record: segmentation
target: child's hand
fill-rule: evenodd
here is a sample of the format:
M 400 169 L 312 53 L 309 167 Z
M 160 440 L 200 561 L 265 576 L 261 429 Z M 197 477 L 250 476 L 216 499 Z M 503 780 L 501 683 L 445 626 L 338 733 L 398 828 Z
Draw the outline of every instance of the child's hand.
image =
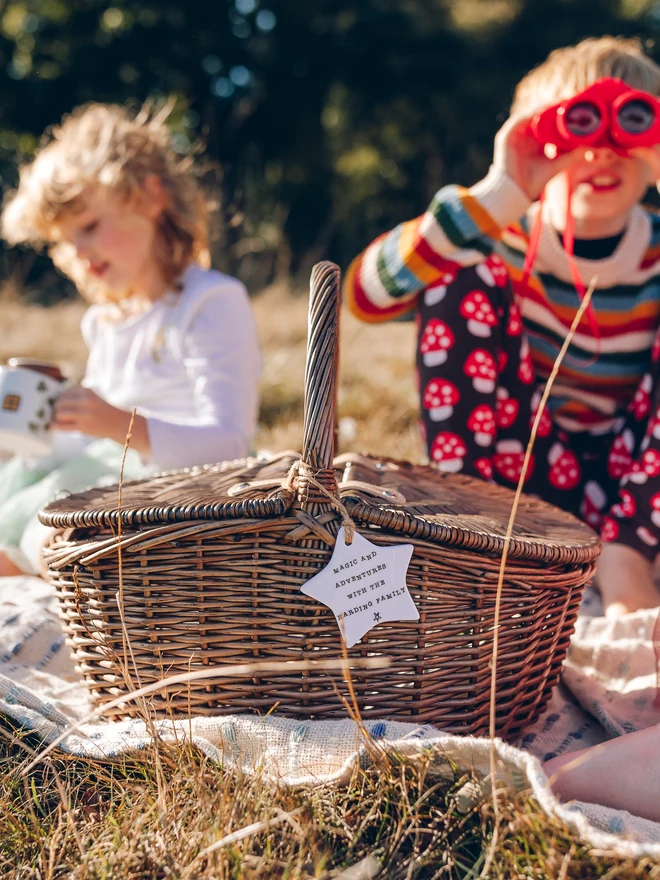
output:
M 80 386 L 75 386 L 63 392 L 55 402 L 52 428 L 63 431 L 78 431 L 88 436 L 111 439 L 121 444 L 125 443 L 131 422 L 131 413 L 113 406 L 91 390 Z M 143 416 L 136 415 L 133 422 L 130 446 L 145 456 L 150 454 L 150 444 L 146 420 Z
M 493 165 L 507 174 L 533 202 L 539 197 L 546 184 L 556 175 L 584 157 L 586 149 L 582 148 L 560 155 L 550 160 L 544 153 L 542 147 L 529 130 L 530 118 L 510 117 L 496 135 L 495 140 Z
M 64 431 L 78 431 L 92 437 L 113 437 L 116 432 L 116 426 L 119 421 L 125 421 L 126 413 L 112 406 L 91 390 L 80 386 L 74 386 L 63 392 L 56 401 L 54 411 L 53 428 Z
M 660 145 L 656 145 L 651 147 L 646 147 L 634 148 L 629 151 L 630 155 L 634 156 L 644 161 L 650 171 L 653 180 L 656 184 L 660 183 Z

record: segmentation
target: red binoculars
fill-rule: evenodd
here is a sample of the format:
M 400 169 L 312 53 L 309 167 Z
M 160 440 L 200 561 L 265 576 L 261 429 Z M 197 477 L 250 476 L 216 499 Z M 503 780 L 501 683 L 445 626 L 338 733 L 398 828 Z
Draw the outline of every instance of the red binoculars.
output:
M 625 153 L 632 147 L 646 147 L 660 143 L 660 101 L 655 97 L 643 91 L 632 89 L 622 80 L 607 78 L 598 81 L 580 93 L 543 111 L 535 116 L 531 123 L 532 135 L 543 145 L 553 145 L 558 153 L 565 153 L 581 146 L 607 146 L 619 153 Z

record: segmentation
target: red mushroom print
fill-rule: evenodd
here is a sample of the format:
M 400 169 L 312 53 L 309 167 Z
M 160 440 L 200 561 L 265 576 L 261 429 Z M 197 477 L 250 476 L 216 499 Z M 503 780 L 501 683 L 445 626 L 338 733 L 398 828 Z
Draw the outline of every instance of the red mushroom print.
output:
M 620 479 L 630 470 L 632 459 L 632 451 L 634 447 L 634 437 L 631 429 L 626 429 L 624 432 L 616 437 L 613 442 L 608 456 L 607 465 L 607 469 L 608 475 L 614 479 Z
M 652 449 L 647 449 L 643 454 L 640 459 L 633 461 L 627 474 L 624 475 L 622 482 L 630 481 L 636 484 L 642 485 L 646 483 L 649 477 L 653 478 L 660 475 L 660 453 Z
M 651 520 L 655 526 L 660 527 L 660 493 L 656 493 L 650 500 L 652 509 Z
M 431 451 L 431 458 L 440 471 L 457 472 L 463 468 L 463 459 L 467 453 L 467 449 L 463 440 L 457 434 L 449 432 L 442 432 L 435 437 Z
M 637 528 L 636 532 L 638 536 L 643 542 L 649 546 L 653 547 L 657 546 L 659 542 L 657 537 L 652 534 L 648 528 L 641 526 Z
M 514 424 L 518 417 L 520 406 L 517 400 L 507 397 L 508 393 L 503 388 L 504 394 L 500 395 L 498 388 L 498 397 L 496 407 L 496 423 L 499 428 L 509 428 Z
M 502 374 L 505 369 L 508 362 L 508 356 L 507 352 L 503 350 L 498 348 L 496 353 L 496 357 L 498 373 Z
M 515 303 L 512 303 L 509 310 L 508 319 L 506 329 L 506 334 L 510 336 L 520 336 L 522 332 L 522 321 L 519 309 Z
M 476 273 L 479 277 L 488 287 L 496 287 L 496 281 L 490 268 L 486 262 L 480 262 L 475 269 Z
M 447 289 L 446 285 L 442 284 L 438 284 L 431 287 L 426 288 L 424 295 L 424 301 L 427 306 L 432 306 L 442 301 L 446 295 Z
M 505 265 L 502 259 L 497 255 L 493 254 L 487 261 L 479 263 L 476 267 L 476 274 L 490 287 L 497 286 L 504 287 L 508 278 L 508 273 Z
M 652 361 L 654 363 L 660 360 L 660 329 L 656 335 L 653 343 L 651 355 Z
M 508 279 L 508 271 L 502 258 L 496 254 L 492 254 L 486 262 L 493 278 L 498 287 L 505 287 Z
M 563 447 L 561 443 L 557 442 L 551 446 L 548 455 L 548 462 L 551 466 L 548 476 L 549 483 L 556 489 L 567 490 L 573 489 L 580 483 L 581 469 L 577 456 L 570 450 Z
M 652 378 L 650 374 L 645 374 L 641 381 L 639 386 L 629 406 L 629 410 L 634 414 L 635 418 L 639 421 L 645 418 L 648 414 L 650 410 L 651 404 L 650 392 L 652 388 Z
M 521 476 L 525 455 L 521 441 L 516 440 L 501 440 L 496 445 L 496 452 L 493 458 L 493 464 L 495 469 L 500 476 L 512 483 L 517 484 Z M 532 474 L 534 466 L 533 456 L 530 460 L 524 482 L 528 481 Z
M 595 529 L 600 527 L 602 520 L 602 511 L 607 502 L 607 495 L 601 486 L 592 480 L 585 483 L 584 490 L 584 497 L 580 509 L 580 513 L 585 522 Z
M 464 371 L 467 375 L 471 377 L 473 386 L 476 391 L 486 394 L 492 393 L 495 389 L 495 383 L 497 376 L 497 370 L 495 361 L 492 355 L 484 349 L 476 349 L 470 354 L 465 362 Z
M 423 406 L 428 412 L 430 419 L 434 421 L 442 421 L 448 419 L 453 413 L 455 404 L 460 400 L 460 394 L 457 387 L 449 381 L 444 379 L 432 379 L 427 383 L 423 397 Z
M 548 411 L 548 407 L 544 406 L 536 433 L 536 437 L 547 437 L 552 429 L 552 419 Z M 531 428 L 534 423 L 534 419 L 536 418 L 536 413 L 534 413 L 534 417 L 531 419 L 529 427 Z
M 619 518 L 630 518 L 634 516 L 636 512 L 636 503 L 634 498 L 630 492 L 624 488 L 619 491 L 620 501 L 612 506 L 612 512 Z M 657 495 L 658 499 L 660 500 L 660 495 Z
M 657 477 L 660 473 L 660 453 L 652 449 L 648 449 L 643 454 L 640 461 L 643 470 L 646 475 L 651 478 Z
M 448 354 L 448 350 L 451 349 L 455 341 L 454 335 L 450 328 L 443 322 L 437 319 L 431 319 L 426 326 L 423 332 L 420 344 L 420 350 L 422 354 L 424 364 L 429 367 L 437 366 L 446 362 Z
M 523 384 L 531 385 L 534 380 L 534 374 L 530 356 L 525 359 L 521 360 L 518 371 L 518 377 Z
M 609 517 L 605 517 L 602 524 L 600 533 L 601 537 L 604 542 L 612 542 L 617 540 L 620 532 L 619 526 L 613 518 Z
M 634 460 L 630 466 L 629 470 L 625 473 L 621 479 L 621 483 L 624 484 L 629 481 L 639 485 L 645 484 L 648 480 L 648 476 L 645 472 L 639 460 Z
M 489 446 L 495 437 L 496 431 L 495 414 L 492 408 L 486 404 L 479 404 L 473 411 L 468 419 L 467 425 L 469 430 L 474 432 L 474 439 L 476 444 L 483 447 Z
M 497 325 L 498 321 L 495 312 L 489 299 L 483 291 L 473 290 L 466 295 L 459 306 L 459 311 L 462 316 L 467 319 L 467 328 L 472 335 L 484 338 L 491 336 L 491 328 Z
M 527 339 L 523 337 L 520 350 L 520 362 L 517 375 L 520 381 L 524 384 L 531 384 L 534 380 L 534 373 Z
M 435 305 L 443 300 L 447 291 L 447 286 L 455 281 L 457 276 L 457 270 L 452 271 L 446 270 L 442 274 L 439 280 L 432 285 L 426 288 L 424 295 L 424 301 L 427 306 Z
M 541 438 L 546 438 L 551 433 L 552 427 L 552 419 L 548 411 L 547 406 L 544 407 L 540 417 L 536 435 Z M 537 390 L 532 397 L 531 402 L 530 430 L 533 426 L 536 418 L 542 395 L 541 391 Z
M 479 474 L 486 480 L 492 480 L 493 476 L 493 467 L 490 459 L 485 457 L 475 460 L 474 465 Z

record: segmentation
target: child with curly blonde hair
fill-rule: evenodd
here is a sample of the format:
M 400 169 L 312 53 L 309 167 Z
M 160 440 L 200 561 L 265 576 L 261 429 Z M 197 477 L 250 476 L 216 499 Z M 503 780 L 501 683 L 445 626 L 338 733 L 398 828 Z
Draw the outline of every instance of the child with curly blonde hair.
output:
M 450 184 L 438 192 L 425 213 L 378 238 L 353 263 L 346 276 L 346 294 L 351 309 L 366 321 L 382 321 L 416 308 L 419 320 L 418 354 L 422 421 L 430 461 L 443 471 L 461 471 L 515 488 L 542 390 L 591 280 L 595 285 L 591 303 L 572 340 L 541 421 L 525 489 L 585 519 L 606 541 L 597 577 L 608 616 L 660 605 L 651 567 L 660 549 L 660 217 L 639 203 L 660 178 L 660 135 L 660 70 L 636 41 L 604 37 L 556 50 L 518 84 L 510 116 L 495 138 L 493 161 L 487 176 L 468 189 Z M 572 126 L 562 145 L 541 136 L 544 120 L 557 128 Z M 594 102 L 584 91 L 591 86 L 605 97 Z M 621 147 L 622 126 L 630 144 Z
M 32 162 L 21 170 L 18 190 L 7 199 L 2 216 L 3 235 L 10 244 L 47 245 L 53 260 L 91 304 L 80 325 L 90 354 L 82 383 L 61 393 L 54 410 L 54 453 L 42 461 L 26 463 L 16 458 L 6 465 L 0 481 L 0 575 L 34 569 L 35 511 L 61 490 L 75 491 L 100 480 L 117 481 L 122 448 L 135 410 L 126 477 L 246 456 L 256 421 L 260 357 L 252 313 L 245 288 L 237 280 L 208 268 L 208 223 L 206 203 L 192 171 L 192 162 L 173 151 L 163 116 L 143 111 L 134 116 L 120 106 L 90 104 L 73 111 L 51 134 Z

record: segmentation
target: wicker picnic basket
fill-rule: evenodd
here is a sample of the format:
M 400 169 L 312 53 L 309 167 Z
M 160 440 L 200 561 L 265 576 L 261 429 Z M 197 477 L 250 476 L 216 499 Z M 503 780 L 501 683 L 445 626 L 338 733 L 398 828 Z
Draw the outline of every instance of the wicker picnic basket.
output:
M 168 687 L 149 699 L 156 715 L 275 711 L 291 717 L 345 718 L 347 687 L 340 674 L 317 669 L 287 671 L 287 661 L 338 658 L 342 653 L 339 627 L 330 608 L 301 593 L 299 587 L 328 563 L 342 518 L 328 495 L 339 498 L 360 532 L 377 545 L 414 544 L 407 584 L 421 616 L 417 622 L 380 623 L 349 651 L 349 658 L 389 656 L 390 667 L 352 670 L 352 683 L 363 718 L 397 717 L 435 724 L 448 731 L 479 735 L 488 732 L 491 653 L 498 572 L 513 495 L 509 490 L 458 474 L 442 474 L 432 468 L 356 454 L 335 455 L 339 271 L 331 262 L 316 265 L 312 277 L 305 389 L 303 455 L 288 453 L 183 470 L 123 485 L 120 509 L 117 487 L 93 489 L 52 503 L 41 515 L 42 522 L 59 530 L 45 552 L 67 634 L 95 704 L 102 706 L 128 690 L 122 670 L 128 668 L 143 687 L 172 674 L 218 666 L 217 678 Z M 595 533 L 574 518 L 541 501 L 523 496 L 511 541 L 501 600 L 497 678 L 497 732 L 512 736 L 541 713 L 558 678 L 574 625 L 583 586 L 592 574 L 600 546 Z M 242 677 L 222 676 L 222 665 L 278 660 L 278 671 Z M 138 710 L 130 703 L 107 713 L 118 718 Z

